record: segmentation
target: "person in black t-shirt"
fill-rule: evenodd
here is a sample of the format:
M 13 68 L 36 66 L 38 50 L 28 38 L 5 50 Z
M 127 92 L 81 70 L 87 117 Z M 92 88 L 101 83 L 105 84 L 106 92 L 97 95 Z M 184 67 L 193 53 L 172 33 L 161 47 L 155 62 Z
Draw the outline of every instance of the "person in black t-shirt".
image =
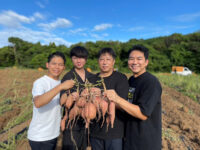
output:
M 161 150 L 161 125 L 161 97 L 162 89 L 160 83 L 156 77 L 145 71 L 148 64 L 148 56 L 149 54 L 148 49 L 140 45 L 135 45 L 129 52 L 128 65 L 130 70 L 133 72 L 133 76 L 130 77 L 129 82 L 130 87 L 129 92 L 129 101 L 127 101 L 121 97 L 113 90 L 108 90 L 104 93 L 109 99 L 119 105 L 122 109 L 126 111 L 128 116 L 127 115 L 126 134 L 125 139 L 124 150 Z
M 82 86 L 88 78 L 92 76 L 93 74 L 87 71 L 84 67 L 86 63 L 88 55 L 88 51 L 83 47 L 79 46 L 75 46 L 77 47 L 72 48 L 70 52 L 70 55 L 74 68 L 73 68 L 67 73 L 66 73 L 61 81 L 62 82 L 63 82 L 70 79 L 74 79 L 76 78 L 80 84 L 79 90 L 80 89 L 84 88 Z M 62 128 L 64 129 L 63 134 L 62 149 L 65 150 L 75 150 L 76 148 L 75 144 L 76 144 L 79 150 L 85 150 L 87 146 L 87 136 L 85 131 L 85 127 L 84 120 L 80 117 L 78 121 L 74 125 L 71 132 L 69 128 L 64 127 L 63 128 L 61 123 L 61 130 Z M 60 101 L 61 105 L 64 104 L 67 98 L 67 96 L 66 91 L 62 91 L 61 94 L 61 99 Z M 71 94 L 77 90 L 76 87 L 73 87 L 70 91 Z M 71 137 L 72 135 L 74 139 L 76 143 L 73 142 L 71 138 Z M 66 113 L 68 112 L 63 112 Z M 66 120 L 61 120 L 64 121 Z
M 112 129 L 110 124 L 107 130 L 107 125 L 106 120 L 103 125 L 102 127 L 102 120 L 98 121 L 94 120 L 90 123 L 90 142 L 93 150 L 122 150 L 123 146 L 124 128 L 124 121 L 123 112 L 119 109 L 117 105 L 116 106 L 116 112 L 115 116 L 114 125 Z M 94 83 L 102 78 L 103 78 L 106 88 L 107 89 L 114 89 L 118 94 L 119 95 L 125 99 L 127 99 L 128 93 L 128 87 L 129 89 L 127 77 L 123 74 L 114 70 L 115 58 L 116 56 L 114 52 L 111 48 L 103 48 L 103 49 L 99 51 L 98 57 L 98 61 L 100 70 L 100 73 L 97 73 L 97 74 L 88 80 L 93 83 Z M 103 87 L 100 88 L 103 90 Z

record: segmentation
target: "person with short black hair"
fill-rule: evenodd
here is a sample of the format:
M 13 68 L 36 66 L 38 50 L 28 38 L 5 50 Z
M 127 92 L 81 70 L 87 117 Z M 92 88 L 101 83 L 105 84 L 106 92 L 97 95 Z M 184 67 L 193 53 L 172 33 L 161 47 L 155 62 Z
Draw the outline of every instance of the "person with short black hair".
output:
M 124 115 L 123 113 L 117 105 L 116 107 L 115 114 L 115 118 L 113 128 L 112 128 L 110 124 L 108 128 L 107 129 L 107 124 L 105 120 L 102 127 L 103 118 L 100 121 L 92 120 L 90 127 L 91 131 L 90 132 L 90 142 L 93 150 L 122 150 L 123 146 L 124 128 Z M 99 51 L 98 56 L 98 60 L 100 71 L 99 73 L 92 77 L 88 79 L 91 83 L 95 83 L 103 78 L 106 88 L 107 89 L 114 89 L 118 94 L 119 95 L 125 99 L 127 98 L 128 94 L 128 81 L 126 75 L 123 74 L 117 71 L 114 71 L 114 67 L 116 55 L 113 49 L 111 48 L 104 48 Z M 99 87 L 103 90 L 103 86 Z
M 97 57 L 98 55 L 98 60 L 101 56 L 102 55 L 108 53 L 111 57 L 112 55 L 112 57 L 115 61 L 116 55 L 112 48 L 106 48 L 108 47 L 104 48 L 99 51 Z M 114 66 L 113 65 L 113 67 L 114 67 Z
M 89 54 L 86 48 L 85 48 L 81 46 L 76 46 L 72 48 L 70 52 L 70 58 L 72 58 L 74 56 L 80 58 L 84 58 L 86 61 Z
M 64 62 L 64 65 L 66 63 L 66 59 L 64 54 L 62 52 L 58 51 L 57 51 L 53 53 L 51 53 L 48 57 L 48 61 L 46 62 L 51 63 L 49 62 L 53 59 L 52 58 L 57 56 L 58 57 L 62 58 Z
M 32 150 L 41 150 L 39 149 L 48 150 L 53 150 L 56 148 L 57 138 L 60 134 L 61 107 L 59 103 L 60 97 L 60 91 L 69 89 L 74 86 L 74 81 L 72 80 L 68 80 L 64 82 L 61 85 L 60 82 L 59 77 L 64 70 L 65 68 L 65 57 L 63 53 L 57 51 L 53 53 L 48 56 L 48 60 L 46 64 L 46 66 L 48 70 L 48 74 L 36 80 L 33 84 L 32 92 L 33 100 L 33 114 L 31 122 L 28 131 L 28 135 L 29 143 L 31 147 Z
M 147 48 L 141 45 L 136 45 L 129 50 L 128 65 L 133 74 L 129 79 L 130 90 L 128 101 L 120 96 L 113 90 L 107 90 L 104 95 L 108 97 L 108 99 L 114 102 L 122 108 L 127 113 L 126 134 L 125 139 L 124 150 L 161 150 L 161 142 L 162 138 L 161 137 L 162 133 L 161 112 L 161 100 L 162 88 L 158 79 L 153 75 L 146 71 L 146 68 L 148 64 L 148 58 L 149 52 Z
M 67 80 L 74 79 L 76 78 L 80 84 L 79 90 L 80 89 L 82 89 L 84 84 L 87 79 L 93 75 L 93 74 L 87 71 L 84 67 L 87 61 L 88 55 L 88 50 L 81 46 L 76 46 L 72 48 L 70 52 L 70 56 L 73 64 L 73 68 L 68 72 L 66 73 L 61 81 L 61 82 L 65 82 Z M 80 117 L 74 125 L 70 132 L 70 125 L 69 128 L 66 128 L 67 123 L 64 123 L 64 127 L 60 127 L 64 129 L 63 134 L 62 149 L 65 150 L 74 150 L 77 148 L 80 150 L 85 150 L 87 146 L 87 133 L 85 129 L 85 124 L 83 118 Z M 67 92 L 68 91 L 64 90 L 61 93 L 61 98 L 60 102 L 62 106 L 63 105 L 67 98 Z M 70 91 L 71 94 L 77 90 L 76 87 L 73 87 Z M 64 114 L 65 116 L 65 113 L 69 113 L 65 111 Z M 70 139 L 73 137 L 74 140 Z M 64 121 L 68 121 L 66 120 L 61 120 Z

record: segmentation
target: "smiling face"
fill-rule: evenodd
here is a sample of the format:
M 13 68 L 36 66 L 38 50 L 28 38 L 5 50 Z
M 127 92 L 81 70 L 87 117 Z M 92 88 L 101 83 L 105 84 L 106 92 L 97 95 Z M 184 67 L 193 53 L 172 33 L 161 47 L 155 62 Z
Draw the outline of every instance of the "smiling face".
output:
M 146 68 L 148 64 L 148 59 L 146 60 L 143 52 L 136 50 L 135 50 L 131 52 L 129 56 L 128 62 L 128 66 L 129 68 L 133 73 L 135 77 L 137 77 L 145 72 L 146 72 Z
M 83 69 L 85 64 L 86 64 L 86 59 L 85 58 L 75 57 L 77 56 L 72 56 L 72 60 L 73 66 L 77 69 Z
M 50 62 L 46 63 L 46 67 L 48 68 L 48 76 L 56 80 L 60 79 L 59 78 L 59 77 L 64 70 L 65 68 L 64 61 L 61 57 L 57 56 L 56 56 L 52 58 Z
M 101 72 L 102 73 L 107 74 L 111 74 L 112 73 L 114 68 L 115 61 L 116 60 L 112 57 L 113 56 L 108 53 L 103 53 L 105 54 L 101 54 L 101 56 L 100 56 L 98 61 Z

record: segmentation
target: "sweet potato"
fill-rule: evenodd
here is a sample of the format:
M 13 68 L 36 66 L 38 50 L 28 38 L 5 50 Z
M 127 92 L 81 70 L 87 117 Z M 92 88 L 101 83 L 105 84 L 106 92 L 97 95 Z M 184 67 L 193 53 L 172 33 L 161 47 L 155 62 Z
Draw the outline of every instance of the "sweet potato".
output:
M 100 108 L 101 97 L 99 96 L 94 96 L 94 98 L 92 98 L 92 101 L 94 105 L 98 108 Z
M 69 114 L 69 118 L 67 128 L 73 119 L 72 127 L 73 126 L 73 122 L 74 123 L 77 116 L 81 114 L 80 113 L 79 109 L 75 104 L 74 107 L 70 110 Z
M 107 116 L 106 118 L 107 130 L 105 131 L 108 131 L 108 129 L 110 121 L 110 116 Z
M 90 119 L 94 119 L 96 116 L 96 108 L 94 104 L 90 102 L 89 102 L 85 104 L 85 117 Z
M 109 113 L 111 125 L 111 127 L 112 129 L 114 125 L 115 115 L 115 103 L 114 102 L 110 102 L 109 107 Z
M 78 92 L 74 92 L 70 94 L 72 95 L 74 101 L 78 100 L 79 98 L 79 93 Z
M 93 97 L 91 101 L 92 101 L 92 102 L 95 106 L 97 110 L 97 118 L 98 116 L 97 121 L 99 121 L 101 117 L 101 111 L 100 107 L 101 97 L 99 96 L 91 96 Z
M 85 105 L 83 113 L 84 113 L 84 115 L 86 123 L 86 128 L 90 127 L 89 126 L 90 120 L 95 118 L 96 116 L 96 112 L 97 112 L 96 108 L 94 104 L 90 102 L 87 102 Z
M 101 99 L 100 103 L 100 107 L 102 114 L 103 119 L 101 127 L 103 126 L 105 119 L 105 115 L 108 109 L 108 102 L 103 99 Z
M 90 96 L 89 95 L 89 91 L 87 87 L 86 89 L 85 89 L 81 92 L 81 96 L 84 97 Z
M 104 117 L 108 109 L 108 102 L 103 99 L 101 99 L 100 104 L 100 108 L 102 112 L 102 114 Z
M 101 96 L 101 89 L 99 88 L 94 87 L 90 89 L 90 94 L 93 96 Z
M 65 105 L 68 110 L 70 109 L 73 104 L 74 100 L 72 95 L 70 93 L 69 96 L 67 98 Z
M 61 131 L 64 131 L 65 129 L 66 120 L 68 119 L 68 113 L 67 110 L 62 120 L 61 121 L 61 126 L 60 124 L 61 128 Z
M 80 98 L 76 101 L 76 105 L 81 108 L 85 106 L 86 102 L 86 98 L 84 97 L 78 97 Z

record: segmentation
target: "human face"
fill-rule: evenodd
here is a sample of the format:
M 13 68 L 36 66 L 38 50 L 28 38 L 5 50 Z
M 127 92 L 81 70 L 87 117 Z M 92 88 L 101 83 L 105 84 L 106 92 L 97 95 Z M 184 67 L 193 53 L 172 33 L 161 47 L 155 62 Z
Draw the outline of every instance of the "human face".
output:
M 86 64 L 86 59 L 85 58 L 75 57 L 77 56 L 72 56 L 72 60 L 73 66 L 77 69 L 83 69 L 85 64 Z
M 101 72 L 101 73 L 110 74 L 113 72 L 114 65 L 115 63 L 115 59 L 108 53 L 104 53 L 106 54 L 103 54 L 100 56 L 98 61 Z
M 146 68 L 148 64 L 148 60 L 146 60 L 143 52 L 136 50 L 135 50 L 131 52 L 128 59 L 128 65 L 129 69 L 133 72 L 134 76 L 136 77 L 144 73 L 145 71 L 146 73 Z
M 48 76 L 56 80 L 60 79 L 59 78 L 59 77 L 64 70 L 65 68 L 64 61 L 61 57 L 57 56 L 53 57 L 49 63 L 46 63 L 46 67 L 48 68 Z

